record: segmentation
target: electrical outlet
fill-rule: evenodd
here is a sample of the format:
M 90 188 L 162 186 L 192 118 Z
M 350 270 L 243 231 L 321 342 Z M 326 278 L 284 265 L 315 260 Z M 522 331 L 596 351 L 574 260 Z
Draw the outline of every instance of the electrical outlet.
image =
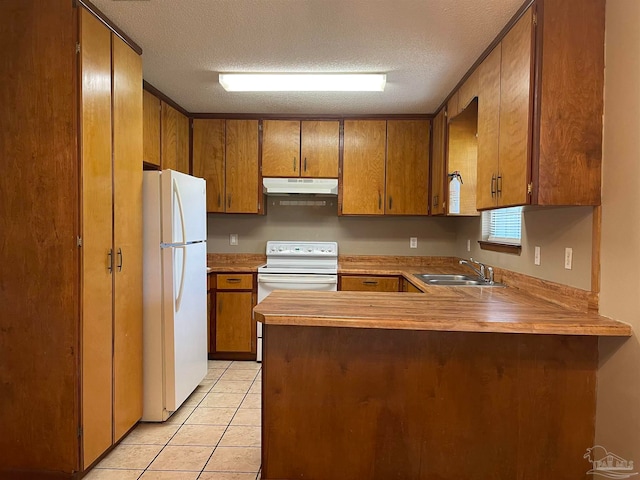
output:
M 467 239 L 467 252 L 470 252 L 471 250 L 471 240 L 469 239 Z
M 535 246 L 534 249 L 534 264 L 536 265 L 540 265 L 540 248 L 539 246 Z
M 238 244 L 238 234 L 230 234 L 229 240 L 229 244 L 233 246 L 237 246 Z
M 417 237 L 410 237 L 410 248 L 417 248 Z
M 572 268 L 572 248 L 565 248 L 565 266 L 564 264 L 565 269 L 571 270 Z

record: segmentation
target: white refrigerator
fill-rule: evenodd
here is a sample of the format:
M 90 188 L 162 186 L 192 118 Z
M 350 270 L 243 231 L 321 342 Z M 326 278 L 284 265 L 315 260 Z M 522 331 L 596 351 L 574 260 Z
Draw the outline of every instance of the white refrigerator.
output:
M 203 179 L 170 170 L 144 172 L 143 183 L 143 294 L 144 298 L 143 323 L 143 421 L 161 422 L 167 420 L 194 390 L 207 374 L 207 295 L 206 248 L 206 187 Z

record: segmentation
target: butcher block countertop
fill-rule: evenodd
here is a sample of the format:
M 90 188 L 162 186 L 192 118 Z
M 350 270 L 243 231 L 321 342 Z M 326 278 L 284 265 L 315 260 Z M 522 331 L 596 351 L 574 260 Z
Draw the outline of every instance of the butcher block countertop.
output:
M 567 309 L 528 295 L 510 287 L 461 287 L 425 286 L 425 294 L 373 292 L 307 292 L 275 291 L 254 308 L 256 319 L 267 325 L 291 325 L 306 326 L 468 332 L 609 336 L 631 336 L 631 327 L 624 323 L 608 319 L 593 313 L 587 313 Z

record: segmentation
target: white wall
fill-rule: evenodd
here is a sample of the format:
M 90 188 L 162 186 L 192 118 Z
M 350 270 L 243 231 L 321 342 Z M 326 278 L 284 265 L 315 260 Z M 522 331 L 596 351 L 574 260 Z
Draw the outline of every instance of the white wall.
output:
M 640 331 L 640 0 L 608 0 L 606 14 L 606 47 L 602 234 L 600 314 L 630 323 L 636 333 Z M 635 463 L 636 471 L 640 470 L 640 344 L 635 336 L 625 341 L 605 338 L 600 340 L 600 366 L 598 374 L 598 399 L 596 423 L 596 443 Z

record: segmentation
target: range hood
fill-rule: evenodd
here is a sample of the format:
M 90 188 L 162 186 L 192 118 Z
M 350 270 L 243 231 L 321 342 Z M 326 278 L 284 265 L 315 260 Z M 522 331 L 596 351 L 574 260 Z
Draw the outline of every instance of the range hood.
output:
M 338 179 L 322 179 L 300 178 L 263 178 L 264 193 L 268 195 L 302 194 L 311 195 L 329 195 L 334 196 L 338 194 Z

